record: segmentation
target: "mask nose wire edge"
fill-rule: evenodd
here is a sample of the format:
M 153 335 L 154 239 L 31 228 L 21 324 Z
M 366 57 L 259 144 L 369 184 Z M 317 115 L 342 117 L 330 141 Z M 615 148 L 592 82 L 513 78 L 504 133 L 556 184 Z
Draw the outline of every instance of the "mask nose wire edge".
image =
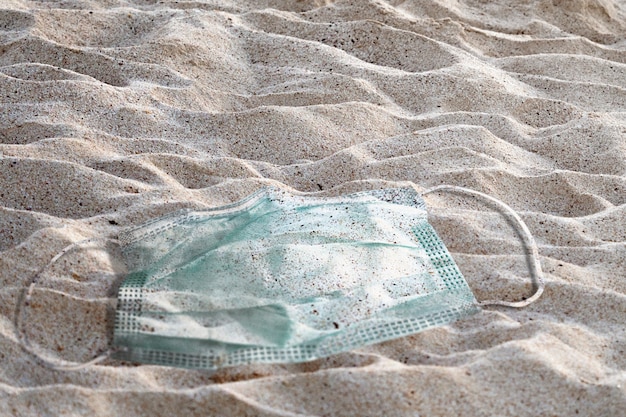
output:
M 67 361 L 53 360 L 45 358 L 34 350 L 26 333 L 21 331 L 23 323 L 27 321 L 27 308 L 30 304 L 36 286 L 42 273 L 56 262 L 67 253 L 78 247 L 92 243 L 105 241 L 120 244 L 119 240 L 111 238 L 98 237 L 96 238 L 90 238 L 75 242 L 65 247 L 34 275 L 27 288 L 24 289 L 18 301 L 16 309 L 14 322 L 16 333 L 22 349 L 27 353 L 40 365 L 49 369 L 65 371 L 75 371 L 83 369 L 103 361 L 111 356 L 114 352 L 115 348 L 111 348 L 102 354 L 87 362 L 83 363 L 75 363 Z M 25 320 L 20 320 L 23 316 Z
M 519 308 L 527 306 L 537 300 L 543 294 L 545 287 L 545 282 L 539 259 L 539 254 L 537 245 L 528 227 L 514 209 L 502 201 L 498 199 L 481 192 L 464 187 L 449 185 L 440 185 L 426 189 L 420 193 L 423 195 L 439 191 L 454 192 L 482 197 L 500 208 L 513 218 L 522 231 L 522 240 L 527 256 L 531 255 L 529 259 L 531 264 L 531 278 L 535 277 L 537 288 L 534 294 L 525 300 L 513 302 L 498 300 L 488 300 L 477 302 L 481 306 L 489 306 L 493 305 Z

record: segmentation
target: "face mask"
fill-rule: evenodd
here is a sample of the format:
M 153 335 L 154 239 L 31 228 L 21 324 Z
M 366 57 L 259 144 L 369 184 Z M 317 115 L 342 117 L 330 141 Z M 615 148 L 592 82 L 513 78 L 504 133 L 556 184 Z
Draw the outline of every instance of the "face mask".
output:
M 532 259 L 533 273 L 538 283 L 536 294 L 523 302 L 477 301 L 443 243 L 428 222 L 424 201 L 413 188 L 384 189 L 334 197 L 296 195 L 273 188 L 266 188 L 235 204 L 202 211 L 184 211 L 155 220 L 122 233 L 117 241 L 121 246 L 129 273 L 119 290 L 112 350 L 88 363 L 74 366 L 40 359 L 40 363 L 59 369 L 78 369 L 111 356 L 129 361 L 190 368 L 208 369 L 254 363 L 290 363 L 307 361 L 447 324 L 480 311 L 480 305 L 525 306 L 537 299 L 544 289 L 536 245 L 523 221 L 505 204 L 481 193 L 459 187 L 441 186 L 422 192 L 449 191 L 479 195 L 502 207 L 520 226 Z M 29 303 L 36 281 L 35 277 L 24 299 Z M 35 351 L 20 331 L 23 344 L 30 353 Z M 73 248 L 75 243 L 57 255 L 49 265 Z

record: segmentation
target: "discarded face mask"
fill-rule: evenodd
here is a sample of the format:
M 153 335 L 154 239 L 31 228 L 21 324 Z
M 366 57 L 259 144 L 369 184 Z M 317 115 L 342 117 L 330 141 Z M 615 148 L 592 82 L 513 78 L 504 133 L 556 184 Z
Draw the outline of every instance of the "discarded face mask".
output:
M 452 186 L 438 186 L 421 193 L 452 191 L 479 195 L 499 205 L 517 221 L 525 238 L 538 288 L 533 296 L 521 302 L 488 301 L 479 303 L 441 240 L 428 222 L 425 203 L 414 188 L 383 189 L 333 197 L 297 195 L 274 188 L 266 188 L 234 204 L 203 211 L 183 211 L 157 219 L 122 233 L 117 241 L 121 246 L 129 273 L 119 290 L 112 350 L 85 365 L 58 364 L 41 358 L 40 363 L 58 369 L 78 369 L 111 356 L 123 360 L 161 365 L 206 369 L 255 363 L 290 363 L 307 361 L 447 324 L 480 311 L 480 305 L 525 306 L 537 299 L 543 290 L 543 281 L 536 246 L 529 231 L 517 214 L 503 203 L 479 192 Z M 24 299 L 28 305 L 36 282 L 35 277 Z M 25 349 L 37 356 L 24 335 L 20 333 Z M 77 244 L 69 246 L 52 260 L 49 265 Z

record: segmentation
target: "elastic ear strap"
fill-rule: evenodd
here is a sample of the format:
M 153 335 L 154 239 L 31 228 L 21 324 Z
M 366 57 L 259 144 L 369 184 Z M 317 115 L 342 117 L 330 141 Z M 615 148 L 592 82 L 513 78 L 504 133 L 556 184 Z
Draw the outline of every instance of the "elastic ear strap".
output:
M 527 306 L 535 301 L 540 297 L 544 290 L 545 286 L 544 278 L 539 259 L 539 252 L 535 241 L 529 229 L 519 215 L 509 206 L 500 200 L 481 192 L 463 187 L 448 185 L 440 185 L 422 191 L 422 195 L 438 191 L 451 191 L 463 194 L 467 194 L 481 197 L 496 205 L 513 218 L 522 231 L 522 240 L 527 253 L 531 255 L 529 259 L 531 266 L 531 274 L 536 280 L 537 288 L 534 294 L 528 298 L 522 301 L 512 302 L 497 300 L 487 300 L 478 303 L 482 306 L 496 305 L 520 308 Z
M 113 352 L 111 349 L 99 356 L 85 363 L 77 363 L 66 361 L 46 359 L 34 350 L 26 333 L 22 331 L 21 324 L 27 321 L 28 317 L 28 308 L 30 305 L 34 290 L 43 272 L 50 267 L 63 256 L 75 248 L 84 245 L 95 242 L 104 241 L 118 243 L 119 245 L 119 240 L 108 238 L 89 238 L 71 244 L 65 247 L 34 275 L 29 284 L 18 301 L 15 317 L 15 322 L 16 332 L 22 349 L 32 356 L 39 365 L 56 370 L 70 371 L 82 369 L 98 363 L 108 358 Z M 23 320 L 19 320 L 23 317 Z

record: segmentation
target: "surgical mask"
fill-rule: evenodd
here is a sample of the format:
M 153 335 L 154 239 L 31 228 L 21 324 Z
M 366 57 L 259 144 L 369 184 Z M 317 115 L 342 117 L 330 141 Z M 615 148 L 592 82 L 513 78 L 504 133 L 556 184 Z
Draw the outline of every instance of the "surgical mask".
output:
M 543 290 L 543 280 L 536 246 L 527 228 L 517 214 L 502 202 L 475 191 L 453 186 L 440 186 L 421 192 L 449 191 L 478 195 L 498 205 L 517 222 L 529 253 L 537 290 L 533 296 L 521 302 L 488 301 L 478 302 L 445 246 L 428 221 L 425 202 L 414 188 L 393 188 L 332 197 L 293 194 L 276 188 L 265 188 L 234 204 L 203 211 L 187 210 L 160 218 L 124 232 L 118 238 L 129 273 L 119 290 L 112 350 L 88 363 L 96 363 L 109 356 L 128 361 L 189 368 L 208 369 L 255 363 L 286 363 L 303 362 L 445 325 L 478 312 L 484 305 L 525 306 L 537 299 Z M 76 365 L 41 359 L 39 363 L 59 369 L 79 369 L 87 365 Z M 29 303 L 36 281 L 35 277 L 25 297 L 25 304 Z M 21 332 L 24 345 L 29 352 L 37 354 Z M 50 264 L 74 248 L 75 244 L 63 250 Z

